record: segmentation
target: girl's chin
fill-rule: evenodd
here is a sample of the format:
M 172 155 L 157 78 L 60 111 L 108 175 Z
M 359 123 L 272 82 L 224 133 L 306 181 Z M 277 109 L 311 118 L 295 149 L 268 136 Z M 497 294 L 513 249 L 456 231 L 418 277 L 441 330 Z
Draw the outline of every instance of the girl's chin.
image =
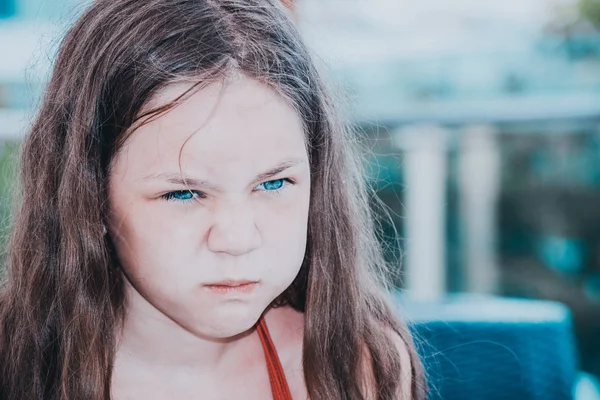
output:
M 252 332 L 257 322 L 261 315 L 263 310 L 252 312 L 248 310 L 242 315 L 237 315 L 217 316 L 209 321 L 205 321 L 195 329 L 201 336 L 210 337 L 223 340 L 240 338 Z

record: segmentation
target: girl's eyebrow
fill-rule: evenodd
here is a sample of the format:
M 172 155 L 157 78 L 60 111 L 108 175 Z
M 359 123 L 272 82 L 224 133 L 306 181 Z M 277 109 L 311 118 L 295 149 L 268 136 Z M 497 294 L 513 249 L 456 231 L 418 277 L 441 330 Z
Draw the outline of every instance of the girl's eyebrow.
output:
M 145 181 L 150 180 L 162 180 L 175 185 L 190 186 L 196 188 L 218 191 L 220 187 L 216 184 L 205 180 L 200 180 L 182 173 L 152 173 L 141 178 Z M 272 168 L 257 175 L 252 182 L 264 181 L 292 167 L 305 163 L 305 160 L 300 158 L 290 158 L 282 161 Z
M 264 172 L 259 174 L 254 178 L 253 182 L 264 181 L 292 167 L 305 163 L 304 159 L 297 158 L 285 159 L 274 167 Z

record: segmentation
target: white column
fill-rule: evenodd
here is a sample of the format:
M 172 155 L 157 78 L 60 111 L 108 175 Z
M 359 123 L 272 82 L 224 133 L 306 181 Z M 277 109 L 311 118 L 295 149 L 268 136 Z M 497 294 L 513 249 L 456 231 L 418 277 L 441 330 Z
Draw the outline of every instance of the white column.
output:
M 405 151 L 403 161 L 405 181 L 405 227 L 406 237 L 404 275 L 404 285 L 407 295 L 413 299 L 426 301 L 438 299 L 444 295 L 446 290 L 446 201 L 447 155 L 448 132 L 440 126 L 432 125 L 415 125 L 401 128 L 393 134 L 395 145 Z
M 462 247 L 462 263 L 465 279 L 465 288 L 467 292 L 484 293 L 496 293 L 499 280 L 499 275 L 497 261 L 497 206 L 500 188 L 501 172 L 500 157 L 496 133 L 493 127 L 489 125 L 474 125 L 466 127 L 460 135 L 460 141 L 458 162 L 459 206 L 461 225 Z

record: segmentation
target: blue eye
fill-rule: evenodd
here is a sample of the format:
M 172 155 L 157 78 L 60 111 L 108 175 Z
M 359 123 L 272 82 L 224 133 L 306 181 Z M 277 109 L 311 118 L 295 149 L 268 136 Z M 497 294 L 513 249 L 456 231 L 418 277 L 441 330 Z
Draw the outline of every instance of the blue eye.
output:
M 273 191 L 277 192 L 278 191 L 283 187 L 286 182 L 290 182 L 290 180 L 288 179 L 276 179 L 278 180 L 273 180 L 265 182 L 257 186 L 257 188 L 262 187 L 266 191 Z
M 168 201 L 179 201 L 183 202 L 188 201 L 201 196 L 199 192 L 187 190 L 176 190 L 178 191 L 173 191 L 160 196 L 164 199 Z

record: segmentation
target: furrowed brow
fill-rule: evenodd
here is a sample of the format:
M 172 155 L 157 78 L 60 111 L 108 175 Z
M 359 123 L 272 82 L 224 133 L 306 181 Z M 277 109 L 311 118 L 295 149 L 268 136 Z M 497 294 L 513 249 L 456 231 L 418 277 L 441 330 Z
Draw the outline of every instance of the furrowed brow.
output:
M 218 190 L 218 186 L 210 182 L 204 180 L 200 180 L 180 173 L 155 173 L 147 175 L 142 179 L 147 180 L 162 180 L 174 185 L 187 186 L 202 189 Z
M 279 174 L 284 171 L 290 168 L 304 163 L 305 161 L 301 159 L 287 159 L 280 163 L 274 167 L 264 172 L 259 174 L 255 177 L 254 182 L 263 181 L 267 180 L 272 177 Z
M 143 177 L 143 180 L 162 180 L 175 185 L 194 187 L 198 189 L 205 189 L 217 191 L 219 190 L 219 186 L 211 182 L 194 178 L 181 173 L 152 173 Z M 257 175 L 253 182 L 265 181 L 292 167 L 305 163 L 305 161 L 299 158 L 295 158 L 291 159 L 287 159 L 270 169 Z

